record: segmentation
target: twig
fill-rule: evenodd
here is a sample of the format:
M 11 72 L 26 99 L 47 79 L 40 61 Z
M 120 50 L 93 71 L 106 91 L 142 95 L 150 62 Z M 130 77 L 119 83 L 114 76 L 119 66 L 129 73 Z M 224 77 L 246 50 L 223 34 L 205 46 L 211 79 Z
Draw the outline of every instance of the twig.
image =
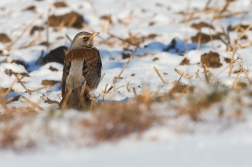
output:
M 104 89 L 105 90 L 101 92 L 105 93 L 107 92 L 107 88 L 108 84 L 106 84 Z
M 61 102 L 62 98 L 61 97 L 58 93 L 57 96 Z
M 182 76 L 181 74 L 177 82 L 178 83 L 179 83 L 182 77 Z
M 247 42 L 242 44 L 241 43 L 240 48 L 244 48 L 250 46 L 252 46 L 252 42 Z
M 108 34 L 112 37 L 116 38 L 122 41 L 134 46 L 137 46 L 137 44 L 135 44 L 128 40 L 126 40 L 122 38 L 108 32 Z
M 230 64 L 229 76 L 231 76 L 233 67 L 234 60 L 234 56 L 236 51 L 236 44 L 237 43 L 233 44 L 233 49 L 232 56 Z M 235 41 L 236 41 L 236 40 L 235 39 Z
M 240 63 L 240 68 L 241 68 L 243 73 L 244 73 L 250 84 L 252 83 L 250 78 L 249 77 L 249 76 L 247 72 Z
M 134 87 L 132 89 L 136 100 L 138 103 L 138 96 Z
M 61 31 L 64 26 L 65 22 L 66 21 L 62 20 L 56 30 L 59 31 Z
M 100 81 L 101 82 L 105 75 L 105 73 L 101 76 Z
M 129 86 L 131 85 L 129 80 L 128 83 L 126 80 L 126 88 L 129 93 L 130 91 Z
M 132 55 L 131 55 L 126 63 L 121 70 L 117 77 L 113 79 L 113 84 L 115 84 L 125 69 L 132 58 Z
M 40 110 L 43 110 L 43 108 L 42 108 L 37 104 L 33 102 L 24 96 L 22 96 L 23 99 L 34 107 Z
M 110 21 L 108 17 L 106 20 L 106 22 L 103 28 L 103 31 L 107 33 L 109 31 Z
M 63 101 L 61 107 L 63 110 L 65 109 L 66 105 L 67 102 L 72 92 L 72 91 L 73 90 L 69 89 L 68 88 L 67 93 L 63 99 Z
M 161 80 L 164 85 L 166 83 L 162 77 L 159 72 L 155 66 L 153 66 L 154 69 L 157 74 Z
M 232 89 L 234 90 L 236 83 L 237 80 L 242 71 L 242 69 L 237 75 L 232 85 Z
M 205 77 L 207 84 L 209 84 L 209 78 L 207 74 L 208 70 L 206 65 L 204 63 L 203 66 Z
M 192 76 L 190 77 L 185 74 L 181 71 L 175 68 L 175 71 L 182 76 L 187 79 L 191 79 Z
M 8 89 L 5 93 L 3 97 L 5 99 L 8 94 L 11 90 L 13 86 L 18 80 L 16 77 L 15 79 L 11 84 Z
M 45 102 L 43 103 L 55 104 L 59 104 L 59 102 L 55 100 L 52 100 L 47 97 L 47 99 L 43 101 Z
M 199 68 L 196 73 L 195 71 L 196 76 L 195 77 L 195 78 L 199 78 L 201 81 L 202 79 L 199 75 Z
M 120 86 L 116 88 L 114 87 L 113 91 L 115 92 L 117 90 L 125 86 L 123 85 L 121 86 Z M 113 88 L 113 87 L 112 86 L 112 88 Z M 109 90 L 108 89 L 108 91 L 109 91 Z
M 211 41 L 212 47 L 214 49 L 215 49 L 213 41 L 212 32 L 211 34 L 211 29 L 208 27 Z
M 26 48 L 30 47 L 34 45 L 39 41 L 40 41 L 42 37 L 39 33 L 39 35 L 31 41 L 28 45 L 20 47 L 21 48 Z
M 5 103 L 7 104 L 11 102 L 15 97 L 9 97 L 11 98 L 7 99 Z
M 233 70 L 234 56 L 235 54 L 238 41 L 249 31 L 252 26 L 252 24 L 250 24 L 240 35 L 236 38 L 233 44 L 233 49 L 232 58 L 230 63 L 230 67 L 229 74 L 227 75 L 231 76 Z
M 6 105 L 7 101 L 4 99 L 6 98 L 4 93 L 3 92 L 2 88 L 0 86 L 0 105 L 1 103 L 3 107 L 5 110 L 9 110 L 8 109 Z
M 110 86 L 108 90 L 105 92 L 107 93 L 111 92 L 109 91 L 111 90 L 115 87 L 111 86 Z
M 229 76 L 231 76 L 233 67 L 234 60 L 234 56 L 235 54 L 238 41 L 248 32 L 246 31 L 249 31 L 252 26 L 252 24 L 250 24 L 237 38 L 237 40 L 236 38 L 233 44 L 233 51 L 230 66 Z
M 36 65 L 41 63 L 42 59 L 43 61 L 44 50 L 42 50 L 41 53 L 40 57 L 37 59 L 35 63 Z
M 252 24 L 251 24 L 238 36 L 237 41 L 238 42 L 247 32 L 248 31 L 252 28 Z
M 200 50 L 201 38 L 201 31 L 200 31 L 197 45 L 197 50 Z
M 213 16 L 213 18 L 211 19 L 216 20 L 214 19 L 219 19 L 223 18 L 228 17 L 236 16 L 240 14 L 246 14 L 249 12 L 245 11 L 247 12 L 241 11 L 236 11 L 238 12 L 234 12 L 230 14 L 231 13 L 225 14 L 220 14 L 216 16 L 217 15 Z
M 149 88 L 145 88 L 144 91 L 143 95 L 144 93 L 144 100 L 145 104 L 150 104 L 151 100 L 151 96 L 150 95 L 151 93 Z
M 21 85 L 26 91 L 29 95 L 31 95 L 31 91 L 27 89 L 27 88 L 21 80 L 23 77 L 23 75 L 20 79 L 17 74 L 16 76 L 15 74 L 15 78 L 16 77 L 18 81 Z
M 20 107 L 16 109 L 18 109 L 18 111 L 33 111 L 37 108 L 35 107 Z
M 19 36 L 9 45 L 8 44 L 7 50 L 10 51 L 15 43 L 21 38 L 24 34 L 31 26 L 37 19 L 41 17 L 42 14 L 39 15 L 32 20 L 25 28 Z
M 229 68 L 230 64 L 226 67 L 214 77 L 213 76 L 212 82 L 214 80 L 222 73 L 228 68 Z
M 73 25 L 77 18 L 76 14 L 73 18 L 72 16 L 72 18 L 69 23 L 68 22 L 67 28 L 69 28 Z
M 68 40 L 72 43 L 72 39 L 67 35 L 69 34 L 65 34 Z
M 108 93 L 109 93 L 109 91 L 113 89 L 113 85 L 112 87 L 111 85 L 107 91 L 108 84 L 106 84 L 104 90 L 101 92 L 105 94 Z
M 48 87 L 50 87 L 50 85 L 46 85 L 48 86 L 42 86 L 44 87 L 37 88 L 31 91 L 32 92 L 37 92 Z
M 185 45 L 185 53 L 189 52 L 188 51 L 188 23 L 190 20 L 190 14 L 192 19 L 193 18 L 193 14 L 195 13 L 189 14 L 191 5 L 191 0 L 188 0 L 186 6 L 186 11 L 184 15 L 184 17 L 185 23 L 184 21 L 185 25 L 185 40 L 186 38 Z
M 1 86 L 0 89 L 0 95 L 4 94 Z
M 51 8 L 49 8 L 48 11 L 47 21 L 46 28 L 46 40 L 48 45 L 47 46 L 47 53 L 49 50 L 49 20 Z
M 237 32 L 238 30 L 241 26 L 242 22 L 247 14 L 246 12 L 242 17 L 240 21 L 239 22 L 238 26 L 236 27 L 234 31 Z
M 226 51 L 231 51 L 232 49 L 230 42 L 230 38 L 229 31 L 226 32 L 224 28 L 225 27 L 221 27 L 222 29 L 223 35 L 224 33 L 226 40 L 227 38 L 227 42 L 221 38 L 221 35 L 219 38 L 226 46 L 226 48 L 227 46 Z M 217 30 L 216 33 L 218 32 Z

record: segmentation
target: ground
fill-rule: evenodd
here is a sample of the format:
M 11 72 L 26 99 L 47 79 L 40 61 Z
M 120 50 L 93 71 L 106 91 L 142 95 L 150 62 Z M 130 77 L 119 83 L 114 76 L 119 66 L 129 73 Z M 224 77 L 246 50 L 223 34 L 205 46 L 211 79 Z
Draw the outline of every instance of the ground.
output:
M 179 0 L 172 2 L 157 0 L 148 2 L 141 0 L 135 1 L 109 0 L 105 1 L 97 0 L 92 1 L 70 0 L 61 1 L 47 0 L 11 0 L 0 2 L 0 149 L 0 166 L 128 166 L 218 166 L 223 167 L 250 166 L 252 161 L 249 156 L 252 145 L 252 112 L 251 66 L 252 40 L 251 10 L 252 4 L 251 0 L 221 0 L 217 1 L 205 0 Z M 93 91 L 95 101 L 87 112 L 73 109 L 59 110 L 58 103 L 61 99 L 61 82 L 64 57 L 67 52 L 73 38 L 79 31 L 100 32 L 99 36 L 95 37 L 94 44 L 100 52 L 103 64 L 101 81 L 97 89 Z

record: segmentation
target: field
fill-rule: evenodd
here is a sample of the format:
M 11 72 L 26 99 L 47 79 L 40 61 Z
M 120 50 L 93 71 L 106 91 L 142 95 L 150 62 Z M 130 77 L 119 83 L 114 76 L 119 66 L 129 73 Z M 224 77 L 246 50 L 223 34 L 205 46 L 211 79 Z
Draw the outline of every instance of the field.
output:
M 0 158 L 0 166 L 98 166 L 182 166 L 202 166 L 206 167 L 218 166 L 222 167 L 251 166 L 252 132 L 252 74 L 251 70 L 252 60 L 252 0 L 187 0 L 167 1 L 155 0 L 151 1 L 95 0 L 67 0 L 63 1 L 49 0 L 9 0 L 0 2 Z M 100 52 L 103 64 L 101 81 L 97 89 L 92 92 L 94 98 L 91 106 L 88 110 L 60 109 L 58 105 L 61 99 L 61 82 L 64 58 L 75 35 L 80 31 L 101 32 L 94 40 L 94 44 Z

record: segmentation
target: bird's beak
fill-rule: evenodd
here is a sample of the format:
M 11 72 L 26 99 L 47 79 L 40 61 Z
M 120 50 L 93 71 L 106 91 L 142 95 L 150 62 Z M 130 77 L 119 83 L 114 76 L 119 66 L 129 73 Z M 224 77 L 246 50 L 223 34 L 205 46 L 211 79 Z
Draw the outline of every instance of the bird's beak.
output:
M 92 34 L 89 38 L 91 40 L 100 33 L 98 32 L 96 32 Z

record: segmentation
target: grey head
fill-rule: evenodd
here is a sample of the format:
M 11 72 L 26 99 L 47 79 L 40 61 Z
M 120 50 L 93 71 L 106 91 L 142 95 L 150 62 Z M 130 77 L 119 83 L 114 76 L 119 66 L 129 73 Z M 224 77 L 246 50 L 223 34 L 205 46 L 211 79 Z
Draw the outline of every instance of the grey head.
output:
M 71 50 L 74 49 L 81 48 L 85 47 L 83 48 L 91 48 L 95 47 L 93 45 L 93 38 L 99 34 L 99 32 L 91 33 L 90 33 L 83 31 L 84 32 L 79 32 L 74 38 L 71 45 Z

